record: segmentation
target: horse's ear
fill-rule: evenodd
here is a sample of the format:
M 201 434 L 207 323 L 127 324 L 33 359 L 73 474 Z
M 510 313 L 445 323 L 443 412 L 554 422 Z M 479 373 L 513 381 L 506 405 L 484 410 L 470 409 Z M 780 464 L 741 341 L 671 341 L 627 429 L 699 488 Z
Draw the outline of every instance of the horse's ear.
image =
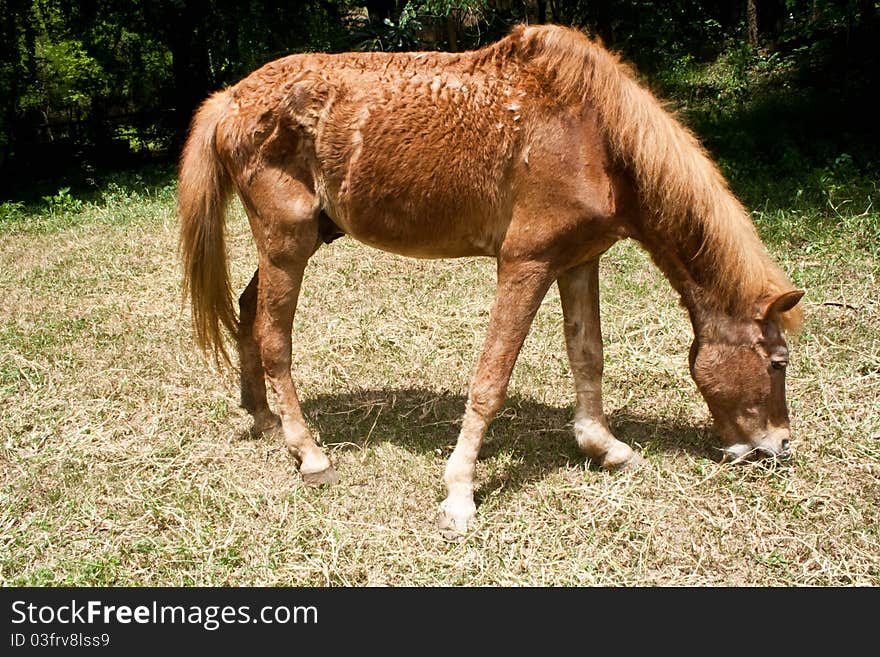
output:
M 756 319 L 762 321 L 773 315 L 779 315 L 793 309 L 805 294 L 805 290 L 793 290 L 781 293 L 764 297 L 758 302 L 757 307 Z

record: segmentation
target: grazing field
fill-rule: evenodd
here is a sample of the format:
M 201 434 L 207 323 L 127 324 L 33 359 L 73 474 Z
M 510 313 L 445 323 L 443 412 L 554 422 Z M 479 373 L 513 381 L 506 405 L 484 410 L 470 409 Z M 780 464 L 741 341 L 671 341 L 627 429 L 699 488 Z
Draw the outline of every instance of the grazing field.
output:
M 640 448 L 648 463 L 636 472 L 608 473 L 589 466 L 577 449 L 570 428 L 574 395 L 564 347 L 558 292 L 550 290 L 515 368 L 507 404 L 489 430 L 478 467 L 478 526 L 460 542 L 443 541 L 433 522 L 444 493 L 442 471 L 453 444 L 494 291 L 492 260 L 416 261 L 381 253 L 344 238 L 319 250 L 308 266 L 294 330 L 294 376 L 310 422 L 332 455 L 343 482 L 332 488 L 304 487 L 280 440 L 248 438 L 248 416 L 238 408 L 237 378 L 206 365 L 192 343 L 188 311 L 180 303 L 173 176 L 157 183 L 115 182 L 82 200 L 63 190 L 35 205 L 5 203 L 0 214 L 0 585 L 605 585 L 880 585 L 880 221 L 872 202 L 829 195 L 824 203 L 755 213 L 770 248 L 797 283 L 807 289 L 805 330 L 793 337 L 788 386 L 795 456 L 787 462 L 720 466 L 707 409 L 686 371 L 690 326 L 672 290 L 634 243 L 617 244 L 603 260 L 601 278 L 606 361 L 606 411 L 619 438 Z M 255 268 L 255 253 L 241 209 L 235 204 L 228 226 L 233 279 L 240 290 Z

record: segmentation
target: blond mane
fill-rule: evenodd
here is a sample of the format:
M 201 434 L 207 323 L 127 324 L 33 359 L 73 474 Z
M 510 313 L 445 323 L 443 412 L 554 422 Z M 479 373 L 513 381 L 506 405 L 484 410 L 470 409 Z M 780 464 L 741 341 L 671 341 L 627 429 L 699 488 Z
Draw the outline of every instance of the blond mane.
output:
M 651 92 L 637 82 L 632 71 L 613 54 L 578 31 L 558 26 L 519 27 L 509 37 L 529 64 L 543 71 L 559 98 L 572 102 L 589 102 L 596 108 L 615 154 L 636 180 L 648 230 L 656 231 L 660 239 L 674 242 L 680 262 L 702 289 L 705 300 L 738 317 L 751 311 L 757 299 L 794 288 L 791 282 L 767 252 L 747 211 L 731 192 L 724 178 L 693 134 L 668 112 Z M 779 319 L 786 329 L 796 329 L 802 320 L 798 306 Z

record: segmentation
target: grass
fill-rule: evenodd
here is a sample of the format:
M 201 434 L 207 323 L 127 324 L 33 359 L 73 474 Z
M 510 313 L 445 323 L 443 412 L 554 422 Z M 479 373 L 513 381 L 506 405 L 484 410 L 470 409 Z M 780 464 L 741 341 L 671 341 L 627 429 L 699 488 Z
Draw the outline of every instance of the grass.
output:
M 604 585 L 879 585 L 880 579 L 880 379 L 878 213 L 865 199 L 791 209 L 758 208 L 755 216 L 773 251 L 807 293 L 805 331 L 794 338 L 789 390 L 796 456 L 788 464 L 718 465 L 707 409 L 686 372 L 690 327 L 671 289 L 636 245 L 620 243 L 604 258 L 601 275 L 606 356 L 606 409 L 618 437 L 639 447 L 649 463 L 641 472 L 611 474 L 589 467 L 576 448 L 570 429 L 573 394 L 563 343 L 558 292 L 549 292 L 513 373 L 509 402 L 490 429 L 478 468 L 478 527 L 459 544 L 443 541 L 434 527 L 435 509 L 444 495 L 441 472 L 452 447 L 493 293 L 494 267 L 490 260 L 413 261 L 368 249 L 346 238 L 320 250 L 309 264 L 295 327 L 294 372 L 306 413 L 335 460 L 344 482 L 335 488 L 304 487 L 280 441 L 248 439 L 233 373 L 213 371 L 197 354 L 179 297 L 173 183 L 156 184 L 113 183 L 89 197 L 16 205 L 0 223 L 0 579 L 2 585 Z M 246 222 L 237 206 L 229 221 L 234 286 L 244 286 L 256 262 Z

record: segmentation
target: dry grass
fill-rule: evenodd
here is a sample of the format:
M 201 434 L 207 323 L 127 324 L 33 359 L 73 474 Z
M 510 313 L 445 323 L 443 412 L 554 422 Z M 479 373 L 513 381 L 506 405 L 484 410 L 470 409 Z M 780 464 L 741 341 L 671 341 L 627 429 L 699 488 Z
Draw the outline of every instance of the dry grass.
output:
M 172 198 L 162 194 L 87 205 L 68 226 L 0 231 L 0 583 L 7 585 L 873 585 L 880 584 L 880 314 L 880 264 L 869 250 L 847 252 L 845 239 L 818 255 L 805 249 L 774 249 L 796 280 L 808 288 L 806 332 L 794 339 L 789 388 L 796 456 L 788 464 L 718 466 L 707 411 L 686 371 L 690 328 L 670 289 L 636 246 L 621 243 L 605 258 L 602 271 L 607 410 L 619 438 L 639 446 L 649 462 L 640 472 L 611 474 L 588 467 L 576 449 L 569 427 L 573 397 L 562 337 L 558 293 L 549 293 L 518 362 L 506 407 L 491 428 L 479 463 L 478 528 L 458 544 L 443 541 L 434 527 L 435 509 L 443 496 L 442 469 L 452 446 L 493 293 L 493 264 L 490 260 L 413 261 L 374 251 L 343 238 L 318 252 L 309 267 L 294 331 L 294 374 L 309 418 L 335 458 L 344 483 L 334 488 L 305 488 L 280 442 L 244 439 L 247 418 L 237 405 L 237 383 L 232 373 L 217 373 L 198 358 L 179 296 Z M 239 289 L 249 278 L 255 259 L 246 225 L 237 209 L 230 223 L 234 278 Z

